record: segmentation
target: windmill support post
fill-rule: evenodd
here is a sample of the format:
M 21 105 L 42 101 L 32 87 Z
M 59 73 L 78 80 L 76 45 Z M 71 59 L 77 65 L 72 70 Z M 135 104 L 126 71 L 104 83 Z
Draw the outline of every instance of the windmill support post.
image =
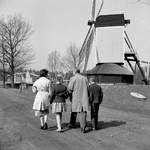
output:
M 144 71 L 141 66 L 140 64 L 140 60 L 138 58 L 137 54 L 134 49 L 126 32 L 127 31 L 124 31 L 125 35 L 125 37 L 124 38 L 127 45 L 130 50 L 130 53 L 126 52 L 125 55 L 125 59 L 128 63 L 134 73 L 135 73 L 135 71 L 132 66 L 130 62 L 131 61 L 135 61 L 135 62 L 137 65 L 140 71 L 143 78 L 143 82 L 144 81 L 146 85 L 148 85 L 148 81 L 146 76 L 145 75 Z M 132 56 L 132 60 L 131 58 Z

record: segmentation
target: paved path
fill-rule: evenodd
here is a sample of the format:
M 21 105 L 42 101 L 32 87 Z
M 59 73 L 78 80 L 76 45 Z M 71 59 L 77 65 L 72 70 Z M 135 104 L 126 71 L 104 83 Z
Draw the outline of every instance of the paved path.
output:
M 56 124 L 55 115 L 50 113 L 48 121 L 49 129 L 44 131 L 39 129 L 40 125 L 39 118 L 35 117 L 32 108 L 33 101 L 35 95 L 30 92 L 24 91 L 22 93 L 15 89 L 4 89 L 0 88 L 0 150 L 63 150 L 150 150 L 150 141 L 149 143 L 150 135 L 150 120 L 148 115 L 144 115 L 136 113 L 124 111 L 120 109 L 115 109 L 101 106 L 99 114 L 99 131 L 94 131 L 88 130 L 90 127 L 90 117 L 88 112 L 88 126 L 87 128 L 88 132 L 84 134 L 80 131 L 79 123 L 79 119 L 77 117 L 77 125 L 75 129 L 69 129 L 67 126 L 69 121 L 70 115 L 70 102 L 67 101 L 68 111 L 63 114 L 63 120 L 62 124 L 63 128 L 63 132 L 61 133 L 56 132 Z

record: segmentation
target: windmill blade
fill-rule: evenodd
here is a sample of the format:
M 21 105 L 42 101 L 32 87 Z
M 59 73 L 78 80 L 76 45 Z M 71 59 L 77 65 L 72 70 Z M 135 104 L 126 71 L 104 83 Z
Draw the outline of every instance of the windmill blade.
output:
M 100 8 L 96 17 L 98 17 L 99 16 L 103 6 L 104 2 L 104 0 L 102 0 L 102 2 Z
M 92 45 L 94 38 L 95 32 L 95 28 L 93 28 L 93 29 L 88 40 L 85 48 L 86 54 L 84 68 L 84 70 L 86 70 L 89 58 L 92 48 L 93 43 Z
M 86 55 L 86 47 L 85 49 L 88 39 L 89 41 L 89 38 L 94 28 L 93 24 L 89 29 L 83 44 L 79 53 L 79 59 L 78 66 L 79 66 L 85 57 Z
M 86 48 L 85 47 L 90 36 L 94 27 L 94 25 L 92 24 L 89 29 L 85 39 L 81 48 L 79 55 L 79 61 L 78 66 L 79 66 L 81 62 L 82 62 L 86 55 Z M 95 15 L 95 14 L 96 0 L 93 0 L 92 11 L 92 15 L 91 20 L 94 21 Z
M 94 26 L 94 22 L 90 27 L 87 34 L 83 44 L 80 51 L 79 56 L 79 60 L 78 67 L 80 65 L 83 60 L 86 56 L 86 52 L 87 48 L 86 49 L 87 45 L 86 47 L 88 41 L 89 41 L 91 34 L 93 34 Z M 95 13 L 96 0 L 93 0 L 92 13 L 92 18 L 93 20 L 91 21 L 94 21 Z M 104 0 L 102 0 L 102 2 L 99 10 L 97 16 L 99 15 L 103 6 Z M 89 42 L 89 43 L 93 43 L 91 42 L 93 41 Z M 89 57 L 88 55 L 87 57 Z M 85 65 L 86 67 L 86 64 Z
M 91 21 L 94 21 L 95 17 L 95 10 L 96 4 L 96 0 L 93 0 L 92 13 Z

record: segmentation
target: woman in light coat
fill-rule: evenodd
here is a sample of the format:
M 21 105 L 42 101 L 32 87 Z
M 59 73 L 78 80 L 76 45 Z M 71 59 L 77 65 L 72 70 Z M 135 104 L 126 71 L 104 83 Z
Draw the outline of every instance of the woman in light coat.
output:
M 46 69 L 42 69 L 40 72 L 40 78 L 37 80 L 35 82 L 32 87 L 33 94 L 34 93 L 36 93 L 35 99 L 33 105 L 33 110 L 35 110 L 35 116 L 36 116 L 40 117 L 41 127 L 41 129 L 48 129 L 47 121 L 49 112 L 50 102 L 50 96 L 52 88 L 52 84 L 50 80 L 47 78 L 48 74 L 48 71 Z

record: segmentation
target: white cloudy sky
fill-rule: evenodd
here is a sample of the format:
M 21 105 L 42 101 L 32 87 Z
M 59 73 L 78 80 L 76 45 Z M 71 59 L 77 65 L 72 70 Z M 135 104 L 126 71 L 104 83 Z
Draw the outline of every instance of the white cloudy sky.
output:
M 79 48 L 81 47 L 89 27 L 87 25 L 87 21 L 91 18 L 92 0 L 0 0 L 0 15 L 10 15 L 15 14 L 22 13 L 23 18 L 30 22 L 32 29 L 36 31 L 30 37 L 33 48 L 34 53 L 36 54 L 36 58 L 35 63 L 30 66 L 31 68 L 39 70 L 39 69 L 46 68 L 46 65 L 48 54 L 55 50 L 59 51 L 63 55 L 70 43 L 71 42 L 75 43 Z M 131 21 L 130 25 L 127 26 L 126 30 L 134 48 L 135 48 L 141 60 L 150 61 L 150 42 L 148 42 L 150 39 L 150 19 L 148 19 L 150 14 L 150 5 L 138 4 L 132 4 L 137 0 L 104 0 L 104 4 L 102 9 L 101 14 L 105 15 L 107 14 L 124 13 L 125 19 L 130 19 Z M 96 10 L 97 12 L 101 2 L 101 0 L 97 0 Z

